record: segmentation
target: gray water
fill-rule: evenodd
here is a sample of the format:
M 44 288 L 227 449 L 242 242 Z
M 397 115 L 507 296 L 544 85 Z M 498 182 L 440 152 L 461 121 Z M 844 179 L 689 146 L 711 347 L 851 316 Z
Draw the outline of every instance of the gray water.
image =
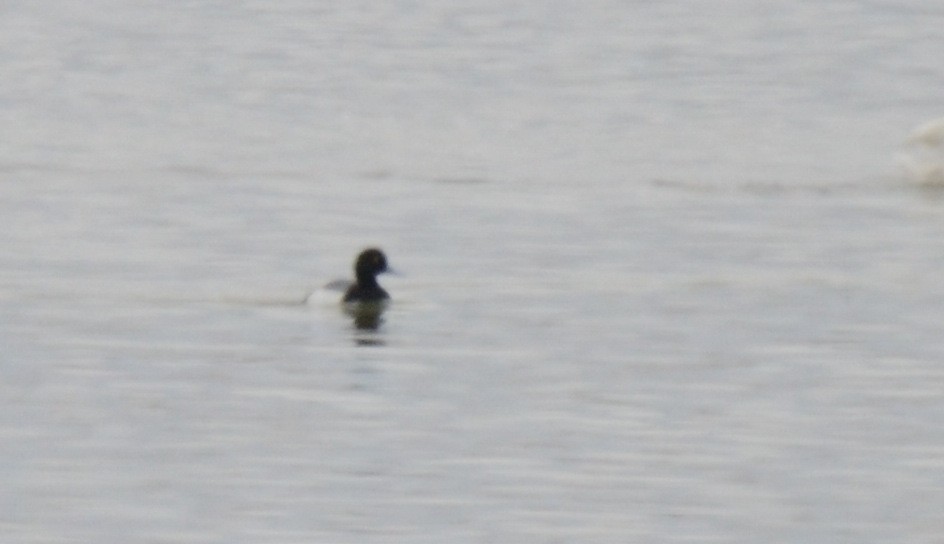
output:
M 16 543 L 493 542 L 939 542 L 944 531 L 944 284 L 944 190 L 902 167 L 902 161 L 936 161 L 933 150 L 908 147 L 909 132 L 944 113 L 944 8 L 922 0 L 899 2 L 389 2 L 95 2 L 6 2 L 0 13 L 0 541 Z M 358 250 L 382 246 L 399 275 L 381 279 L 394 300 L 378 330 L 357 330 L 322 285 L 347 275 Z

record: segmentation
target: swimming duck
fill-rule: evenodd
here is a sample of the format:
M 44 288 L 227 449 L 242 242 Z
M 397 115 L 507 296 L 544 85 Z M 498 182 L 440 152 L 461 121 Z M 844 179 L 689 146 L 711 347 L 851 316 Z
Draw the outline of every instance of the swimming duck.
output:
M 354 266 L 356 282 L 348 288 L 343 297 L 342 302 L 347 303 L 365 302 L 372 303 L 381 302 L 390 299 L 389 294 L 377 283 L 376 275 L 388 271 L 386 256 L 379 248 L 368 248 L 361 252 L 355 262 Z

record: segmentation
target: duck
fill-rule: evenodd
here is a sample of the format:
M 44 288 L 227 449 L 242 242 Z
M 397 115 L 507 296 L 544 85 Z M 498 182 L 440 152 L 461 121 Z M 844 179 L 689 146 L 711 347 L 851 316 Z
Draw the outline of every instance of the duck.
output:
M 389 300 L 391 296 L 377 283 L 376 275 L 389 271 L 385 254 L 379 248 L 367 248 L 359 254 L 354 264 L 355 282 L 346 290 L 342 299 L 342 303 L 381 303 Z

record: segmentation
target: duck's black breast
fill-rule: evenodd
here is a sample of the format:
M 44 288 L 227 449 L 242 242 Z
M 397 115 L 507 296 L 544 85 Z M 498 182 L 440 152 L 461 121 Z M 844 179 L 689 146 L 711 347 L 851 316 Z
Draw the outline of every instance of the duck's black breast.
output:
M 350 286 L 346 292 L 342 300 L 346 303 L 353 302 L 380 302 L 390 299 L 389 294 L 374 281 L 373 285 L 364 286 L 359 283 Z

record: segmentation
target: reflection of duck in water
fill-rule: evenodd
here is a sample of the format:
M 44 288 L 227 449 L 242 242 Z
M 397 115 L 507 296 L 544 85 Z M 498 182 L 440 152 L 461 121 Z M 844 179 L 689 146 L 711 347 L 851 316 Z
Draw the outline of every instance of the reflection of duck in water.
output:
M 347 289 L 342 300 L 348 314 L 354 317 L 356 327 L 362 329 L 376 329 L 380 324 L 380 318 L 390 297 L 386 291 L 377 283 L 376 275 L 388 271 L 386 257 L 380 249 L 370 248 L 361 252 L 356 261 L 354 266 L 356 282 Z

